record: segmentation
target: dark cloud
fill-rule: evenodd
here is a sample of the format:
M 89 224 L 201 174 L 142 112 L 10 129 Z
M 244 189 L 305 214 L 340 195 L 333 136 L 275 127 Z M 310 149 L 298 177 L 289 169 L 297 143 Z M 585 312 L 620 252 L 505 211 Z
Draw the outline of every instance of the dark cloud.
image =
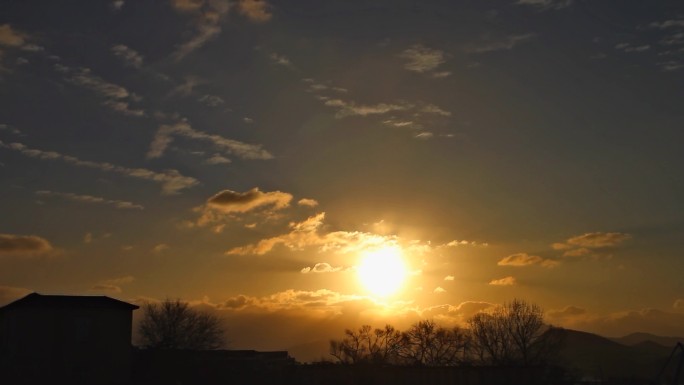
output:
M 30 256 L 46 254 L 54 250 L 50 242 L 43 238 L 33 235 L 0 234 L 0 256 Z

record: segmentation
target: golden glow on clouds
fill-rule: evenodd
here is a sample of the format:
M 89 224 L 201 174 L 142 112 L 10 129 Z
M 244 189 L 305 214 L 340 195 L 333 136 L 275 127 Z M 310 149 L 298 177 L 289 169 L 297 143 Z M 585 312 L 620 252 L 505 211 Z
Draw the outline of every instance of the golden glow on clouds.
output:
M 357 271 L 359 280 L 366 289 L 376 296 L 384 297 L 395 293 L 400 289 L 406 278 L 407 274 L 406 266 L 400 248 L 396 246 L 387 246 L 385 247 L 364 253 L 360 264 Z

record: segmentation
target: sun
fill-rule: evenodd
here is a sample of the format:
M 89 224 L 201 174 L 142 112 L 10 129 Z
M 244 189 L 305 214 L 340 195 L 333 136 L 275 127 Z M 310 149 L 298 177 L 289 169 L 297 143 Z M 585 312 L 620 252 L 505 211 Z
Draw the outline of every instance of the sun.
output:
M 395 246 L 388 246 L 378 249 L 365 252 L 357 269 L 358 278 L 361 283 L 368 291 L 377 296 L 385 297 L 395 293 L 400 289 L 407 276 L 407 272 L 405 263 L 402 257 L 402 253 L 400 248 Z

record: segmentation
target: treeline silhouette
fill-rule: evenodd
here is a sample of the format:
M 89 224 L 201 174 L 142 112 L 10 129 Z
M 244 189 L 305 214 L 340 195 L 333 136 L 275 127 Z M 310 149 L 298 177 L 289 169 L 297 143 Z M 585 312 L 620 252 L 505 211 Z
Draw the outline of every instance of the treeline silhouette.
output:
M 478 313 L 467 320 L 467 328 L 454 327 L 448 328 L 438 325 L 434 320 L 425 320 L 414 323 L 407 330 L 401 331 L 390 325 L 374 329 L 369 325 L 364 325 L 356 330 L 346 329 L 343 339 L 330 341 L 330 353 L 340 364 L 363 364 L 440 367 L 451 366 L 474 366 L 537 367 L 551 364 L 563 341 L 563 334 L 560 329 L 544 324 L 542 308 L 522 300 L 515 299 L 510 302 L 496 307 L 493 311 Z

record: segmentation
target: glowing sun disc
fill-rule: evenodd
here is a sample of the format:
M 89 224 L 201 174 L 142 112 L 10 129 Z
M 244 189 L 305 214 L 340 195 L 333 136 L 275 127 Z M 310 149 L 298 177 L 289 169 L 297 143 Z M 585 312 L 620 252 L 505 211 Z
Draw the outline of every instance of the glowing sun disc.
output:
M 406 267 L 401 254 L 401 250 L 397 247 L 385 247 L 380 249 L 366 252 L 357 270 L 358 277 L 363 286 L 369 291 L 375 295 L 380 296 L 387 296 L 392 294 L 399 290 L 406 277 Z

